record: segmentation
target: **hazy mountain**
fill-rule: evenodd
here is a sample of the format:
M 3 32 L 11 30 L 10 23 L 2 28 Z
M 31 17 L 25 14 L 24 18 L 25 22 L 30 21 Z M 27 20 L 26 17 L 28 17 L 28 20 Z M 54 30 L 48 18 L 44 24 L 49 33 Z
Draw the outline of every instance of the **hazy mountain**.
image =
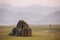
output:
M 16 12 L 17 10 L 17 8 L 7 3 L 3 3 L 5 4 L 0 4 L 0 8 L 6 9 L 12 11 Z
M 21 19 L 24 19 L 26 21 L 31 24 L 32 23 L 32 24 L 35 24 L 35 23 L 37 24 L 37 23 L 40 23 L 38 22 L 40 20 L 43 18 L 43 20 L 41 21 L 41 23 L 47 23 L 45 22 L 45 18 L 44 17 L 48 15 L 49 16 L 48 14 L 54 14 L 55 15 L 56 13 L 52 13 L 56 11 L 59 11 L 60 10 L 60 7 L 46 7 L 46 6 L 41 6 L 37 4 L 34 4 L 27 7 L 15 7 L 11 5 L 6 3 L 5 4 L 0 4 L 0 23 L 6 23 L 6 24 L 16 24 L 17 21 Z M 52 22 L 52 23 L 56 21 L 58 24 L 59 22 L 57 22 L 58 20 L 57 18 L 56 20 Z M 52 17 L 54 16 L 52 15 Z M 58 17 L 58 15 L 56 15 Z M 50 20 L 49 23 L 50 23 Z M 48 18 L 47 18 L 48 19 Z M 53 20 L 53 19 L 52 19 Z M 57 21 L 56 20 L 57 20 Z
M 37 4 L 34 4 L 27 7 L 25 7 L 19 8 L 21 7 L 18 8 L 19 12 L 29 13 L 33 14 L 31 13 L 36 14 L 37 14 L 41 16 L 44 16 L 46 12 L 46 14 L 48 14 L 54 12 L 58 10 L 60 10 L 60 7 L 51 7 L 41 6 Z
M 5 4 L 0 4 L 0 8 L 8 9 L 8 10 L 16 12 L 16 11 L 19 12 L 32 13 L 36 14 L 34 13 L 43 14 L 44 14 L 44 12 L 48 14 L 50 12 L 57 11 L 55 10 L 60 10 L 60 7 L 53 7 L 41 6 L 37 4 L 35 4 L 25 7 L 16 7 L 9 4 L 7 3 L 3 3 Z
M 56 11 L 56 12 L 50 14 L 46 16 L 40 20 L 38 22 L 42 24 L 60 24 L 60 11 Z

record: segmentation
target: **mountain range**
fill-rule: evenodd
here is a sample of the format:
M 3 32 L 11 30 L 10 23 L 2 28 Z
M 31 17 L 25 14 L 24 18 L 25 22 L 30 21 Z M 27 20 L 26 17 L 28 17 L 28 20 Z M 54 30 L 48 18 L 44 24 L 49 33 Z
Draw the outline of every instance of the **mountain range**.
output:
M 56 11 L 56 12 L 50 14 L 41 19 L 42 20 L 36 21 L 39 22 L 42 24 L 48 24 L 46 23 L 51 24 L 60 24 L 60 11 Z
M 17 20 L 24 19 L 27 23 L 34 24 L 47 24 L 51 23 L 52 24 L 57 24 L 55 23 L 60 24 L 60 20 L 59 22 L 60 18 L 60 15 L 59 17 L 60 13 L 60 7 L 53 7 L 41 6 L 37 4 L 35 4 L 25 7 L 15 7 L 9 4 L 5 3 L 4 4 L 0 4 L 0 23 L 5 24 L 15 24 L 19 21 Z

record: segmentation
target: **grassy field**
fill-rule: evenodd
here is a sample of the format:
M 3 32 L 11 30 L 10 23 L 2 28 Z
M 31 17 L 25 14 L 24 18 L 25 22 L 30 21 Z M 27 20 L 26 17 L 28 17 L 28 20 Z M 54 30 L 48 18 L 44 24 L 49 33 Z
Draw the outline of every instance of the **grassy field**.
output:
M 8 35 L 11 31 L 13 27 L 14 26 L 0 26 L 0 40 L 60 40 L 60 26 L 55 26 L 55 25 L 50 27 L 47 25 L 42 25 L 44 26 L 40 25 L 31 25 L 32 31 L 32 36 L 31 37 L 27 37 L 15 36 L 10 36 Z

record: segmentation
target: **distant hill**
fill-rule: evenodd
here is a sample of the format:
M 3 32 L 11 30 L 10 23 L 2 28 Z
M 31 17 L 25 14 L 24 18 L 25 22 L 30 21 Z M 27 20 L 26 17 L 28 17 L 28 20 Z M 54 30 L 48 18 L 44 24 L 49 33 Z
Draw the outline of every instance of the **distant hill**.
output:
M 56 12 L 50 14 L 46 16 L 39 21 L 37 21 L 43 24 L 60 24 L 60 11 L 56 11 Z
M 42 14 L 47 13 L 48 14 L 55 11 L 60 10 L 60 7 L 51 7 L 41 6 L 37 4 L 35 4 L 25 7 L 16 7 L 11 5 L 7 3 L 3 3 L 5 4 L 0 4 L 0 8 L 9 10 L 12 11 L 19 13 L 21 12 L 28 13 L 32 13 L 30 14 L 34 13 L 33 14 L 37 13 L 38 14 Z M 1 10 L 2 9 L 0 9 L 0 10 Z
M 60 10 L 60 7 L 46 7 L 46 6 L 41 6 L 37 4 L 34 4 L 26 7 L 15 7 L 9 4 L 7 4 L 8 3 L 0 4 L 0 23 L 6 23 L 6 24 L 15 24 L 18 20 L 23 19 L 26 20 L 29 23 L 35 24 L 35 23 L 48 23 L 48 22 L 45 21 L 45 19 L 48 20 L 48 18 L 52 19 L 49 17 L 50 16 L 54 18 L 54 17 L 58 17 L 56 19 L 55 18 L 53 22 L 49 20 L 50 22 L 49 23 L 52 22 L 52 23 L 55 22 L 56 23 L 57 22 L 58 24 L 60 19 L 57 19 L 59 16 L 58 16 L 59 14 L 57 16 L 56 11 L 59 11 Z M 55 15 L 56 14 L 56 16 L 53 17 L 53 15 Z M 46 16 L 47 18 L 44 18 Z M 43 21 L 40 21 L 42 19 Z M 53 12 L 55 12 L 54 14 Z M 58 14 L 59 12 L 57 12 Z M 50 14 L 49 16 L 48 14 Z M 58 20 L 58 21 L 55 20 Z M 51 13 L 51 14 L 50 14 Z M 47 15 L 48 15 L 48 16 Z M 51 16 L 52 15 L 52 16 Z M 55 21 L 56 21 L 56 22 Z

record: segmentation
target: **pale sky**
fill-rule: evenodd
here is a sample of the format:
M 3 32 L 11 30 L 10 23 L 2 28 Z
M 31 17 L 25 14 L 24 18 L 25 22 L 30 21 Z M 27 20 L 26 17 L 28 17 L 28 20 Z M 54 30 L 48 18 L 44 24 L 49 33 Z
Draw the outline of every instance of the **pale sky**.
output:
M 28 6 L 34 4 L 39 4 L 45 6 L 52 6 L 52 7 L 56 6 L 60 6 L 60 0 L 0 0 L 0 4 L 3 3 L 8 3 L 14 6 Z

